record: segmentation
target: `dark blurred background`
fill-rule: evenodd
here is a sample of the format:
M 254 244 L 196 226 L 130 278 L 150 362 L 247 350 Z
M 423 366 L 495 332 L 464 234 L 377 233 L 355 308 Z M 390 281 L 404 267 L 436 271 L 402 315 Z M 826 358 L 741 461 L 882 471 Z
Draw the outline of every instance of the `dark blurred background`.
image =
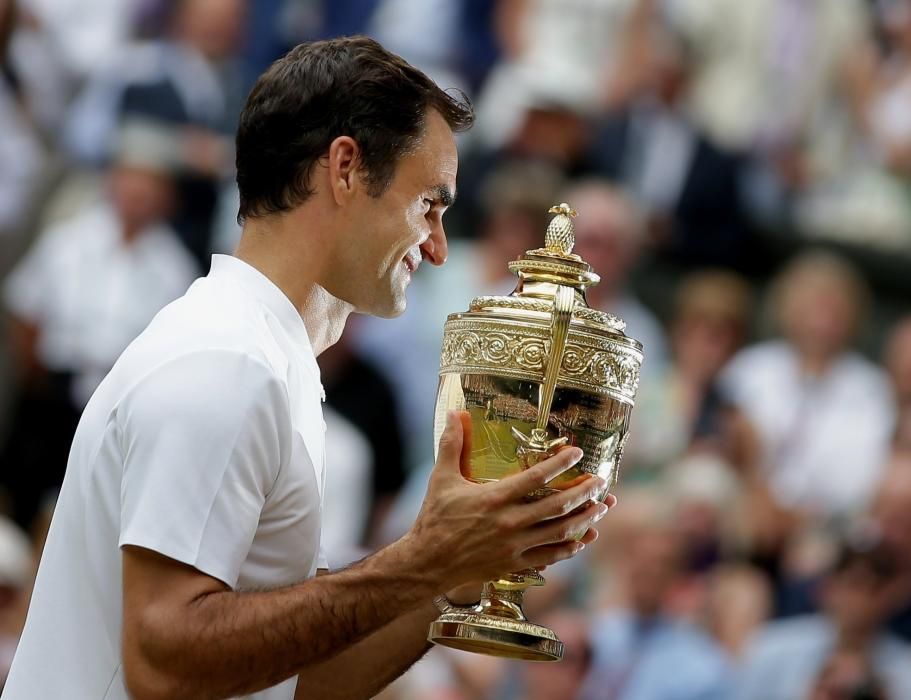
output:
M 446 216 L 451 258 L 441 271 L 422 267 L 410 290 L 408 311 L 394 322 L 355 317 L 341 342 L 321 356 L 330 452 L 324 540 L 335 565 L 351 561 L 403 534 L 417 512 L 432 463 L 432 417 L 443 321 L 477 295 L 511 291 L 506 261 L 541 243 L 550 205 L 566 200 L 577 209 L 577 250 L 603 278 L 588 294 L 589 305 L 621 315 L 647 354 L 616 507 L 601 525 L 602 538 L 573 561 L 547 570 L 548 586 L 529 593 L 526 611 L 565 640 L 563 662 L 537 666 L 436 649 L 381 697 L 393 700 L 909 700 L 911 691 L 911 274 L 911 0 L 0 0 L 0 296 L 4 309 L 0 368 L 0 684 L 14 653 L 38 557 L 79 413 L 99 381 L 152 316 L 207 270 L 211 252 L 231 252 L 239 237 L 232 136 L 246 92 L 268 64 L 298 42 L 346 34 L 367 33 L 476 104 L 478 124 L 460 138 L 459 204 Z

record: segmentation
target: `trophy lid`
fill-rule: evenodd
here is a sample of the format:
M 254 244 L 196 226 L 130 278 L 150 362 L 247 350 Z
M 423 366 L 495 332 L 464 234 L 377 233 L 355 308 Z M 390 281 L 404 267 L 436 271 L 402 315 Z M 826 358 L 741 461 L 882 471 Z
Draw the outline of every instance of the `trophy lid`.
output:
M 572 314 L 572 324 L 580 324 L 594 331 L 624 337 L 625 321 L 612 314 L 590 308 L 585 299 L 585 290 L 599 282 L 600 278 L 579 255 L 572 253 L 575 242 L 572 218 L 578 214 L 566 202 L 549 208 L 549 213 L 556 214 L 547 227 L 544 247 L 530 250 L 508 264 L 508 268 L 518 276 L 519 283 L 515 291 L 507 296 L 480 296 L 471 301 L 470 312 L 517 314 L 523 317 L 549 317 L 554 306 L 554 302 L 559 286 L 570 287 L 576 291 Z

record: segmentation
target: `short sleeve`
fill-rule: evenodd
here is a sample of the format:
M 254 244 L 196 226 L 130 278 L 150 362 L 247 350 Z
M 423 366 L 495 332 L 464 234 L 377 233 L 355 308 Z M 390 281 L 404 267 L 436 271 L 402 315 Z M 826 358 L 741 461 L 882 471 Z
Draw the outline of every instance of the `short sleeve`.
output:
M 121 487 L 121 524 L 119 544 L 144 547 L 191 566 L 234 587 L 242 565 L 249 552 L 267 496 L 290 453 L 290 414 L 285 386 L 264 363 L 243 354 L 226 351 L 203 351 L 172 360 L 149 374 L 128 393 L 117 412 L 125 456 Z

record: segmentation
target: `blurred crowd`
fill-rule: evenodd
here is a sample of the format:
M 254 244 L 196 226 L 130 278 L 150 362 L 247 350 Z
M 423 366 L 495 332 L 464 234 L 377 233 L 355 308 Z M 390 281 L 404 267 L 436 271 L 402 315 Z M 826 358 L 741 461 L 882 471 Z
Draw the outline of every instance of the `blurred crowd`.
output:
M 911 697 L 911 321 L 904 306 L 909 287 L 884 281 L 882 271 L 911 261 L 911 0 L 0 0 L 0 297 L 5 308 L 0 374 L 0 688 L 16 646 L 38 557 L 81 409 L 120 353 L 162 307 L 208 270 L 211 253 L 232 251 L 239 237 L 232 134 L 246 91 L 269 63 L 299 41 L 352 33 L 368 33 L 446 86 L 465 91 L 477 107 L 477 126 L 460 137 L 459 204 L 446 216 L 451 255 L 445 267 L 416 273 L 405 315 L 392 321 L 354 317 L 341 342 L 321 356 L 329 457 L 323 541 L 334 566 L 344 565 L 405 533 L 418 510 L 433 460 L 432 422 L 443 321 L 481 294 L 508 294 L 514 285 L 505 263 L 542 242 L 550 205 L 566 200 L 576 209 L 576 250 L 602 278 L 587 296 L 590 306 L 617 314 L 645 348 L 645 362 L 615 506 L 582 556 L 547 570 L 548 585 L 527 595 L 527 614 L 556 631 L 567 647 L 560 664 L 528 664 L 436 649 L 383 694 L 387 700 L 906 700 Z

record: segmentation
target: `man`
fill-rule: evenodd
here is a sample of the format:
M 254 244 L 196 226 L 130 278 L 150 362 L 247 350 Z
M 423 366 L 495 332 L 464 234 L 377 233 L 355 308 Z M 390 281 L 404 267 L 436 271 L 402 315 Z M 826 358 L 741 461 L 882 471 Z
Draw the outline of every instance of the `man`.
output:
M 573 447 L 501 483 L 477 485 L 460 476 L 462 429 L 458 414 L 450 415 L 421 515 L 404 538 L 346 570 L 311 579 L 326 563 L 319 546 L 324 451 L 316 354 L 337 340 L 351 311 L 391 317 L 404 311 L 407 282 L 422 259 L 442 265 L 447 251 L 441 216 L 452 200 L 458 159 L 451 130 L 469 126 L 472 114 L 412 67 L 367 38 L 350 38 L 299 46 L 263 74 L 247 100 L 237 136 L 237 167 L 244 232 L 235 257 L 216 256 L 210 276 L 196 282 L 185 296 L 164 310 L 123 356 L 91 400 L 81 421 L 40 569 L 31 611 L 4 698 L 157 699 L 251 697 L 262 699 L 371 697 L 425 651 L 427 625 L 436 615 L 432 599 L 448 590 L 457 603 L 478 596 L 464 584 L 568 558 L 597 536 L 591 531 L 578 543 L 565 541 L 567 532 L 590 525 L 606 512 L 604 504 L 588 504 L 601 484 L 595 479 L 531 504 L 524 497 L 582 457 Z

